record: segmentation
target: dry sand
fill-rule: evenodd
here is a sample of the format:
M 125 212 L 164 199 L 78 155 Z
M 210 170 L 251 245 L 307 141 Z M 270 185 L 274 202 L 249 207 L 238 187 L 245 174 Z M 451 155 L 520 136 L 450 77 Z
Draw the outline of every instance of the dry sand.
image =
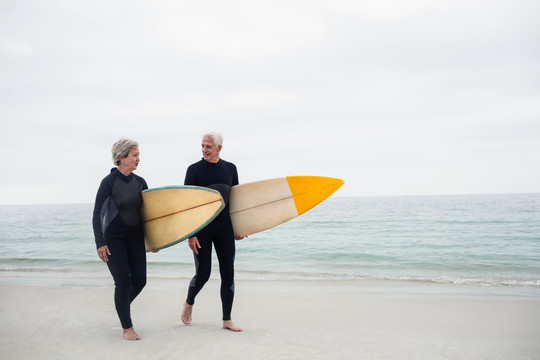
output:
M 109 286 L 90 286 L 19 284 L 7 281 L 0 282 L 0 359 L 167 359 L 422 359 L 540 359 L 540 297 L 536 289 L 518 293 L 513 289 L 449 285 L 356 281 L 237 281 L 233 321 L 244 328 L 244 332 L 236 333 L 221 329 L 221 319 L 218 281 L 211 280 L 199 296 L 195 305 L 192 326 L 181 325 L 179 316 L 189 280 L 149 279 L 149 283 L 132 305 L 132 317 L 137 331 L 143 338 L 139 341 L 124 341 L 113 303 L 113 288 Z

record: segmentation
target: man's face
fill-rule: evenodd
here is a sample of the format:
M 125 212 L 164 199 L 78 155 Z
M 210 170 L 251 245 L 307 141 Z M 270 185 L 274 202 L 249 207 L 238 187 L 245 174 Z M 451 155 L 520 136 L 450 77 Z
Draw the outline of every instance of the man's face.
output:
M 219 154 L 221 150 L 222 146 L 215 146 L 214 142 L 213 141 L 210 137 L 204 137 L 202 143 L 202 151 L 203 157 L 206 161 L 214 163 L 218 162 L 219 158 Z

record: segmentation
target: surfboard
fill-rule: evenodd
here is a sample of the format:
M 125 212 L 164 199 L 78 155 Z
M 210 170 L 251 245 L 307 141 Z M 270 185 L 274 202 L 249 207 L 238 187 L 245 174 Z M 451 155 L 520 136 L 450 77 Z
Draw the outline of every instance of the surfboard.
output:
M 207 188 L 192 186 L 168 186 L 143 190 L 142 195 L 143 199 L 142 214 L 144 225 L 146 251 L 163 249 L 176 244 L 188 238 L 199 231 L 207 225 L 222 211 L 225 206 L 223 199 L 218 191 Z
M 304 213 L 318 204 L 328 197 L 344 184 L 343 180 L 329 177 L 313 176 L 289 176 L 285 177 L 263 180 L 232 186 L 230 196 L 230 214 L 233 225 L 234 233 L 246 236 L 271 228 L 290 220 Z

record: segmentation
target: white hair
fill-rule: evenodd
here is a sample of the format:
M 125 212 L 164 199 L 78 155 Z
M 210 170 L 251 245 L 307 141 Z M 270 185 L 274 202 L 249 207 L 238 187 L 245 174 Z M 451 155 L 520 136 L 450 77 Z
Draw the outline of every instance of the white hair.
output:
M 204 138 L 208 137 L 212 139 L 214 143 L 215 146 L 222 146 L 223 142 L 223 137 L 221 133 L 217 131 L 212 131 L 204 134 L 202 138 L 204 139 Z
M 134 148 L 138 148 L 138 144 L 136 141 L 126 138 L 122 138 L 115 143 L 114 143 L 111 150 L 113 162 L 116 166 L 120 165 L 120 157 L 128 157 L 130 151 Z

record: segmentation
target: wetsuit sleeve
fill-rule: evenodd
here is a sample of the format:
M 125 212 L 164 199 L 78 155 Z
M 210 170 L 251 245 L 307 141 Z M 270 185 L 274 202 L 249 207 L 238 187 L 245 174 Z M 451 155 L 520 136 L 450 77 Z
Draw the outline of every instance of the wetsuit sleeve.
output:
M 148 186 L 145 180 L 141 177 L 138 178 L 140 178 L 140 182 L 142 186 L 142 190 L 147 190 L 148 188 Z
M 233 174 L 232 185 L 230 186 L 234 186 L 239 184 L 239 179 L 237 169 L 235 165 L 233 165 Z
M 189 166 L 186 172 L 185 181 L 184 180 L 184 185 L 196 185 L 194 172 L 192 166 Z
M 92 223 L 96 245 L 96 248 L 106 245 L 104 237 L 104 233 L 102 227 L 102 220 L 101 213 L 104 203 L 110 198 L 111 190 L 108 183 L 105 178 L 101 183 L 97 193 L 93 213 Z

